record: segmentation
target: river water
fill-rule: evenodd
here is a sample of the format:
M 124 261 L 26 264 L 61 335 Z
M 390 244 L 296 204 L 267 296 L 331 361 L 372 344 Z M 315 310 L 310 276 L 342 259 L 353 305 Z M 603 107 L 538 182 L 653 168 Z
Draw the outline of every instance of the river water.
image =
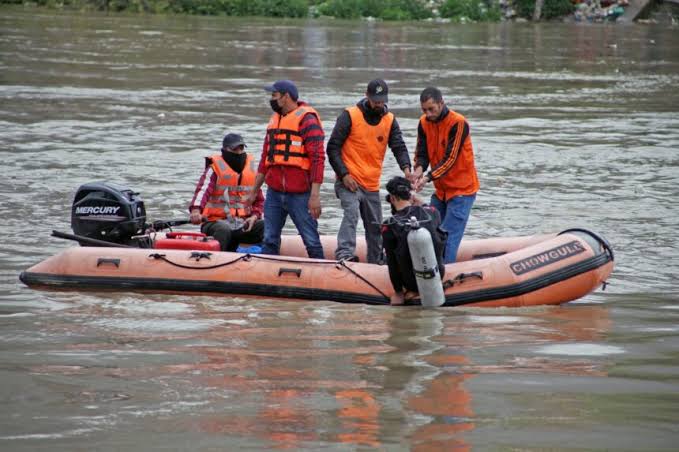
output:
M 0 450 L 356 450 L 675 450 L 679 437 L 679 306 L 677 245 L 679 182 L 679 37 L 676 28 L 638 25 L 510 24 L 403 24 L 148 16 L 65 15 L 3 8 L 0 21 L 0 215 L 3 232 L 0 245 Z M 240 132 L 258 155 L 269 110 L 264 85 L 282 77 L 297 81 L 302 96 L 320 111 L 328 136 L 339 112 L 361 98 L 368 80 L 379 76 L 390 83 L 390 103 L 411 149 L 415 144 L 419 92 L 427 85 L 440 86 L 450 106 L 468 116 L 482 185 L 468 225 L 468 238 L 521 235 L 585 226 L 609 238 L 616 253 L 616 267 L 607 289 L 560 307 L 521 309 L 442 309 L 396 308 L 260 299 L 34 291 L 18 282 L 19 272 L 72 244 L 48 237 L 52 229 L 69 231 L 71 197 L 81 183 L 106 180 L 122 183 L 142 193 L 151 219 L 182 218 L 202 168 L 202 157 L 218 149 L 224 132 Z M 341 217 L 328 164 L 322 194 L 321 232 L 335 234 Z M 387 154 L 383 180 L 398 173 L 393 156 Z

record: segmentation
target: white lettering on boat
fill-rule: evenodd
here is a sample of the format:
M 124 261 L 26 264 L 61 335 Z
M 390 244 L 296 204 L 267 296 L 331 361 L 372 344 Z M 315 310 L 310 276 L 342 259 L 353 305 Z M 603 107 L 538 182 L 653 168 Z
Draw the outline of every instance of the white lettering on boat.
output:
M 578 241 L 573 241 L 563 245 L 517 261 L 510 264 L 510 268 L 516 275 L 520 275 L 567 258 L 581 253 L 586 250 L 582 243 Z

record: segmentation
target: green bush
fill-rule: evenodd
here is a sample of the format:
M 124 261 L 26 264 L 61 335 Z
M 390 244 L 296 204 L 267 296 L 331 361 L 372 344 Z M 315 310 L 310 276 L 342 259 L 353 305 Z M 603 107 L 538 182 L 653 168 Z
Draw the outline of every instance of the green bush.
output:
M 360 3 L 362 3 L 361 10 L 361 17 L 380 17 L 381 11 L 389 5 L 389 0 L 361 0 Z
M 411 20 L 412 18 L 409 12 L 402 10 L 398 8 L 386 8 L 380 12 L 378 17 L 384 20 L 391 20 L 395 21 L 402 20 Z
M 418 20 L 431 17 L 431 11 L 425 7 L 424 1 L 412 0 L 392 0 L 385 2 L 385 7 L 382 13 L 379 17 L 386 20 Z M 403 19 L 389 19 L 384 13 L 390 9 L 399 10 L 405 13 Z
M 574 6 L 570 0 L 545 0 L 542 9 L 542 19 L 549 19 L 561 17 L 569 14 L 574 11 Z M 518 15 L 527 18 L 532 18 L 534 10 L 535 2 L 534 0 L 515 0 Z
M 431 16 L 431 12 L 426 8 L 424 2 L 419 0 L 386 0 L 382 1 L 376 0 L 328 0 L 317 7 L 320 14 L 343 19 L 355 19 L 361 17 L 373 17 L 380 18 L 384 20 L 415 20 L 427 18 Z
M 255 9 L 255 14 L 270 17 L 307 17 L 309 5 L 307 0 L 257 0 L 249 3 L 254 3 L 257 5 Z M 247 4 L 248 2 L 241 0 L 239 0 L 240 3 Z
M 329 0 L 319 5 L 318 10 L 320 14 L 342 19 L 355 19 L 361 17 L 362 14 L 363 0 Z
M 0 0 L 0 4 L 19 3 L 30 3 L 48 7 L 106 11 L 153 12 L 161 13 L 165 12 L 206 15 L 293 17 L 304 17 L 308 15 L 309 5 L 308 0 Z
M 308 4 L 307 0 L 169 0 L 167 6 L 169 12 L 208 15 L 251 16 L 259 15 L 273 17 L 306 17 L 308 12 Z M 119 1 L 145 1 L 143 0 L 116 0 Z
M 485 0 L 445 0 L 441 7 L 440 11 L 441 17 L 456 19 L 466 18 L 475 21 L 499 21 L 502 15 L 498 2 L 494 0 L 488 0 L 488 4 Z

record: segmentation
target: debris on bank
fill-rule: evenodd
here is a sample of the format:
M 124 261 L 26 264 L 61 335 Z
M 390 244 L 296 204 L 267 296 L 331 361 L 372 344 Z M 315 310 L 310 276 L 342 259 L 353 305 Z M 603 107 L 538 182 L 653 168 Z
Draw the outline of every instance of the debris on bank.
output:
M 620 17 L 624 15 L 626 9 L 630 4 L 628 0 L 578 0 L 575 4 L 575 11 L 572 18 L 577 22 L 593 22 L 616 21 Z
M 596 22 L 615 21 L 624 14 L 631 2 L 635 2 L 638 0 L 545 0 L 539 1 L 515 0 L 498 0 L 502 13 L 502 19 L 507 20 L 521 21 L 532 20 L 557 20 L 583 22 Z M 648 2 L 653 0 L 640 0 Z

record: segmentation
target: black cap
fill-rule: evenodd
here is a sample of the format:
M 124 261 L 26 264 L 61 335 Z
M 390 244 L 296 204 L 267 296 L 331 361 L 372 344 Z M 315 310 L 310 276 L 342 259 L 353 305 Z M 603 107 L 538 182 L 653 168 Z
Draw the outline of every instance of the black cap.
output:
M 388 85 L 384 80 L 380 79 L 376 79 L 369 82 L 366 93 L 367 97 L 371 100 L 375 102 L 388 102 Z
M 278 92 L 282 94 L 289 94 L 292 100 L 296 101 L 298 98 L 298 90 L 296 86 L 292 81 L 288 80 L 279 80 L 269 86 L 265 86 L 263 90 L 270 92 Z
M 230 133 L 224 136 L 222 148 L 228 148 L 233 149 L 240 145 L 246 146 L 241 135 L 233 133 Z
M 407 200 L 411 197 L 412 186 L 411 182 L 407 179 L 403 177 L 399 176 L 395 176 L 388 181 L 386 188 L 390 195 L 395 196 L 400 199 Z

